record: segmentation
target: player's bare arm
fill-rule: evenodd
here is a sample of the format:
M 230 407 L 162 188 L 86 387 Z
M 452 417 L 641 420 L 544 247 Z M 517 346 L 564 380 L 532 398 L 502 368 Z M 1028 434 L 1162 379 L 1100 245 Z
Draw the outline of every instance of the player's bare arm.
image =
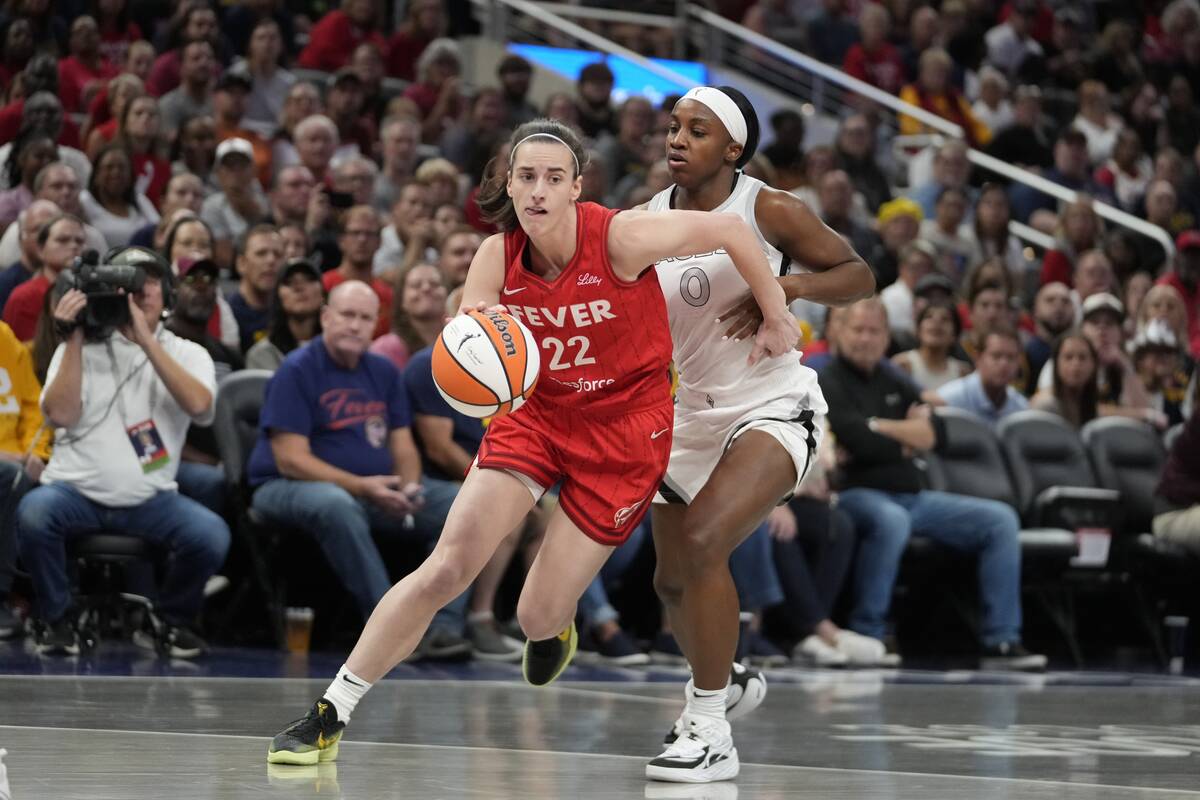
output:
M 495 234 L 486 238 L 477 251 L 469 268 L 463 290 L 459 313 L 496 306 L 498 305 L 505 275 L 504 252 L 504 234 Z
M 761 316 L 761 324 L 756 326 L 756 345 L 749 362 L 754 363 L 763 355 L 778 356 L 793 349 L 798 339 L 798 331 L 794 319 L 788 311 L 783 290 L 775 279 L 753 232 L 744 220 L 733 214 L 673 210 L 664 212 L 627 212 L 614 218 L 609 231 L 609 252 L 615 254 L 613 267 L 619 277 L 626 280 L 635 280 L 647 266 L 667 258 L 699 254 L 724 249 L 747 284 Z
M 756 203 L 756 216 L 764 238 L 791 259 L 809 269 L 812 273 L 781 276 L 779 280 L 789 303 L 802 298 L 828 306 L 847 305 L 872 295 L 876 289 L 874 275 L 862 257 L 839 235 L 822 222 L 801 200 L 787 192 L 765 188 L 759 193 Z M 727 335 L 737 338 L 747 335 L 758 327 L 757 305 L 750 297 L 720 315 L 720 319 L 728 324 Z

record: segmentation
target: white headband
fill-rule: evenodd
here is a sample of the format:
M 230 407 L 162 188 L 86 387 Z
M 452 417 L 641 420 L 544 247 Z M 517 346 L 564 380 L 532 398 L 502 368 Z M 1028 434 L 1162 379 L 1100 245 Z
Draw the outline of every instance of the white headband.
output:
M 525 137 L 516 143 L 510 152 L 510 170 L 512 169 L 513 159 L 518 148 L 524 143 L 530 139 L 538 137 L 550 138 L 566 147 L 571 154 L 576 167 L 576 175 L 581 174 L 580 164 L 573 149 L 561 138 L 551 133 L 545 132 L 538 132 Z
M 699 86 L 691 89 L 680 100 L 694 100 L 702 104 L 712 111 L 723 124 L 732 139 L 736 142 L 744 146 L 748 137 L 747 125 L 745 117 L 732 98 L 716 88 L 704 86 Z

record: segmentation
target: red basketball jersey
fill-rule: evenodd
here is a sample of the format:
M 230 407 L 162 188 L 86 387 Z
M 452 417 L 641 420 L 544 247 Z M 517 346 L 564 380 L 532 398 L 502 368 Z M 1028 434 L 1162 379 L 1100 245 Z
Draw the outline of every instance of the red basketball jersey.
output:
M 657 278 L 650 269 L 633 283 L 618 279 L 609 261 L 607 243 L 609 224 L 618 211 L 587 202 L 577 204 L 577 242 L 575 256 L 559 276 L 549 283 L 526 266 L 528 239 L 522 228 L 505 234 L 506 275 L 500 302 L 531 331 L 540 348 L 541 366 L 537 388 L 530 401 L 595 411 L 610 410 L 631 411 L 670 404 L 669 363 L 673 352 L 665 301 Z

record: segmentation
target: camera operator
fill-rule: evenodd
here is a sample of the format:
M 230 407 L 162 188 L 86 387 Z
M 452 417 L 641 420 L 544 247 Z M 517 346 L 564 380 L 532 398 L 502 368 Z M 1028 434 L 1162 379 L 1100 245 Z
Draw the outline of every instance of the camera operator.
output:
M 25 496 L 16 510 L 20 556 L 34 583 L 37 615 L 45 625 L 38 651 L 45 654 L 78 653 L 78 636 L 69 610 L 71 599 L 64 544 L 70 536 L 111 529 L 142 537 L 169 554 L 156 609 L 165 624 L 167 652 L 174 657 L 194 657 L 204 651 L 204 643 L 191 627 L 201 607 L 205 582 L 222 565 L 230 543 L 230 530 L 221 518 L 197 502 L 178 494 L 175 477 L 188 426 L 212 422 L 216 387 L 213 361 L 204 348 L 161 327 L 165 293 L 173 289 L 168 264 L 151 250 L 131 246 L 106 260 L 107 264 L 140 267 L 146 272 L 143 287 L 124 297 L 129 317 L 114 334 L 85 337 L 83 309 L 92 301 L 78 288 L 67 291 L 54 309 L 55 320 L 66 338 L 53 355 L 42 397 L 42 410 L 56 430 L 56 445 L 39 487 Z

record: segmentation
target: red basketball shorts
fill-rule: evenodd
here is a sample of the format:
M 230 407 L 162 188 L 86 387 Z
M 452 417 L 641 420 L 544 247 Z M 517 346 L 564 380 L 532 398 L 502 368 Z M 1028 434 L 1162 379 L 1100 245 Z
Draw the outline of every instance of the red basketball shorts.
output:
M 518 411 L 491 421 L 481 445 L 476 462 L 481 468 L 512 470 L 532 480 L 545 491 L 561 481 L 559 504 L 568 517 L 589 537 L 606 546 L 621 545 L 642 520 L 665 474 L 671 450 L 673 406 L 669 405 L 630 413 L 592 414 L 584 407 L 574 409 L 532 401 Z

